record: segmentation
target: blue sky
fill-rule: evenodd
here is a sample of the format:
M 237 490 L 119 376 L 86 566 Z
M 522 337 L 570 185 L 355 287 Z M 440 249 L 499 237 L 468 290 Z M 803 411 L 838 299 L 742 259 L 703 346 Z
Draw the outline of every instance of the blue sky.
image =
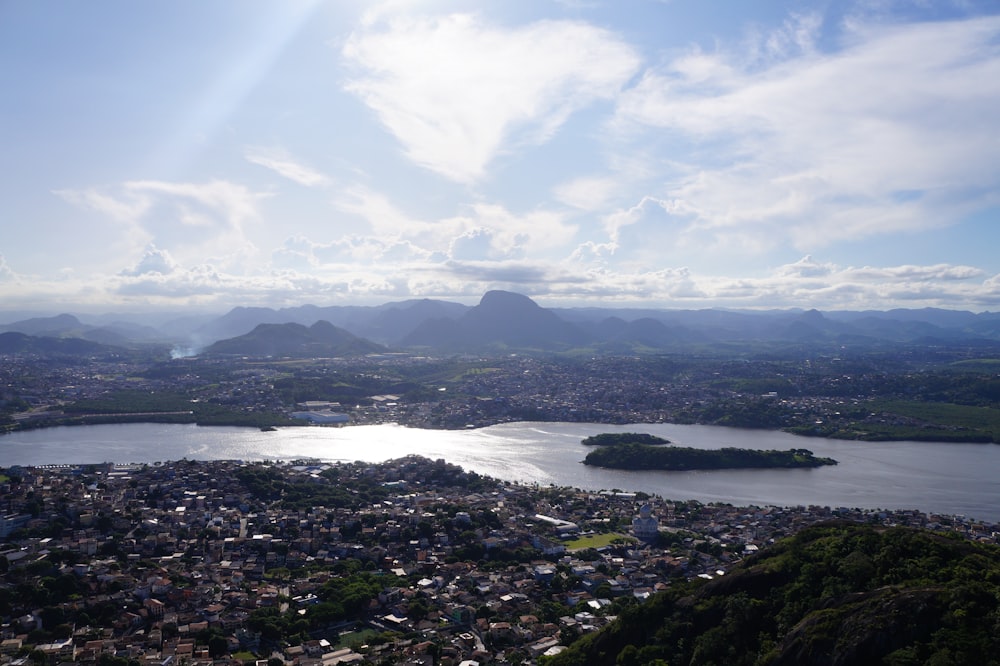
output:
M 237 305 L 359 304 L 428 297 L 475 303 L 486 289 L 507 289 L 528 294 L 544 305 L 857 309 L 934 306 L 979 311 L 1000 309 L 1000 5 L 992 1 L 718 2 L 683 0 L 448 2 L 188 1 L 10 2 L 0 10 L 0 308 L 45 310 L 224 309 Z

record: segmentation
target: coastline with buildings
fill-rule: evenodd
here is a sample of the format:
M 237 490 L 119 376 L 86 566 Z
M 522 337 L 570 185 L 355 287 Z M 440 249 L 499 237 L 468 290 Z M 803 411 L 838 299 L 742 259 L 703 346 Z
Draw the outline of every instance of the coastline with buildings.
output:
M 113 658 L 142 663 L 234 664 L 256 659 L 308 666 L 392 659 L 404 664 L 529 663 L 607 624 L 623 609 L 681 580 L 722 577 L 733 564 L 776 540 L 819 522 L 835 520 L 949 531 L 974 540 L 996 542 L 998 526 L 911 511 L 873 511 L 819 507 L 741 507 L 672 500 L 649 494 L 516 484 L 464 471 L 444 461 L 411 456 L 382 463 L 183 461 L 156 464 L 11 466 L 3 471 L 0 567 L 1 663 L 20 666 L 67 661 L 102 664 Z M 371 583 L 370 593 L 351 615 L 326 614 L 336 581 L 362 579 Z

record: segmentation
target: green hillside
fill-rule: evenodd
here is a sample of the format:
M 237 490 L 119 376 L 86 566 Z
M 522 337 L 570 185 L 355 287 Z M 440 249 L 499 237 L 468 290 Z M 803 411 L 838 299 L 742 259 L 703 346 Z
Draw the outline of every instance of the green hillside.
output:
M 579 640 L 565 652 L 544 662 L 548 666 L 671 664 L 735 666 L 850 665 L 1000 664 L 1000 546 L 972 542 L 961 537 L 905 528 L 884 529 L 850 524 L 829 524 L 810 528 L 752 557 L 726 575 L 710 581 L 678 584 L 643 604 L 629 608 L 607 629 Z

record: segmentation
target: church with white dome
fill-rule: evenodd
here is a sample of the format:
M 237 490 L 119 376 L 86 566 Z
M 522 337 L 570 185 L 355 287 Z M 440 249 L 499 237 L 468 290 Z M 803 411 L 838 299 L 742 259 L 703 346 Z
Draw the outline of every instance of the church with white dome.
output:
M 659 521 L 652 514 L 652 507 L 647 503 L 640 507 L 639 514 L 632 520 L 632 532 L 635 537 L 644 541 L 650 541 L 655 540 L 659 532 Z

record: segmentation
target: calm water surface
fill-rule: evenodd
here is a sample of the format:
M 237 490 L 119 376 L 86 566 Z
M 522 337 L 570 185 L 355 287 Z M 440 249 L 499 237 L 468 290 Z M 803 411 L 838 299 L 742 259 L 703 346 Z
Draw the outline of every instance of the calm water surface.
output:
M 445 459 L 467 469 L 506 480 L 592 489 L 640 490 L 672 498 L 749 505 L 814 505 L 898 509 L 910 508 L 1000 522 L 1000 445 L 911 442 L 876 443 L 802 438 L 780 432 L 666 424 L 609 425 L 554 423 L 511 423 L 476 430 L 444 431 L 411 429 L 396 425 L 286 428 L 264 433 L 254 429 L 184 425 L 138 424 L 50 428 L 0 436 L 0 466 L 52 464 L 72 462 L 151 462 L 184 459 L 242 459 L 246 460 L 310 458 L 377 462 L 412 454 Z M 840 465 L 813 469 L 682 472 L 635 472 L 594 468 L 580 464 L 588 449 L 579 440 L 599 432 L 648 432 L 665 437 L 679 445 L 708 449 L 726 447 L 762 449 L 808 448 L 818 455 L 837 459 Z

